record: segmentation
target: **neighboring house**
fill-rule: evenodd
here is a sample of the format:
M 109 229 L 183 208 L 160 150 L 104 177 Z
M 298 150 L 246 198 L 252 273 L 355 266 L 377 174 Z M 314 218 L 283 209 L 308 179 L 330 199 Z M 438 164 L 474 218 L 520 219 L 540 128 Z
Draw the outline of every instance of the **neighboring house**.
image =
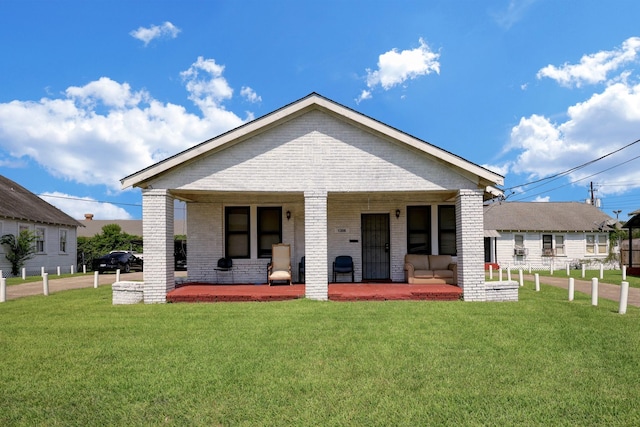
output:
M 34 257 L 26 262 L 25 266 L 28 275 L 40 274 L 43 266 L 48 273 L 57 272 L 57 266 L 63 271 L 69 273 L 73 265 L 76 269 L 77 230 L 82 224 L 18 184 L 4 176 L 0 176 L 0 235 L 12 234 L 16 236 L 23 230 L 28 230 L 36 233 L 37 237 L 35 242 L 36 250 Z M 0 245 L 0 268 L 5 276 L 11 273 L 11 264 L 6 258 L 6 247 Z
M 518 265 L 549 268 L 552 263 L 555 268 L 565 268 L 568 263 L 575 266 L 582 261 L 600 262 L 607 258 L 611 250 L 609 235 L 616 221 L 592 205 L 578 202 L 497 202 L 484 207 L 485 249 L 485 262 L 497 263 L 502 267 Z
M 171 267 L 174 199 L 186 201 L 189 255 L 188 282 L 208 282 L 265 283 L 272 243 L 290 243 L 292 270 L 297 281 L 297 263 L 305 256 L 305 290 L 307 299 L 326 300 L 335 256 L 348 255 L 354 259 L 356 281 L 387 281 L 404 282 L 404 256 L 408 253 L 453 254 L 458 262 L 458 285 L 463 289 L 465 301 L 487 300 L 483 267 L 483 202 L 491 194 L 501 194 L 494 186 L 503 184 L 503 177 L 482 167 L 316 94 L 313 93 L 291 104 L 122 179 L 122 188 L 137 187 L 142 188 L 145 265 L 144 278 L 144 302 L 165 302 L 167 292 L 175 287 L 175 276 Z M 216 261 L 222 257 L 233 257 L 232 274 L 216 276 Z

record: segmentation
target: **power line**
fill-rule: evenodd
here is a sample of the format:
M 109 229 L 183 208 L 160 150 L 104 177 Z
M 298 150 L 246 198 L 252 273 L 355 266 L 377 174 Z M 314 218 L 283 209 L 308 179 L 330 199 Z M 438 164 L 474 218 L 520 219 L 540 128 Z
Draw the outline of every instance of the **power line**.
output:
M 589 161 L 583 164 L 574 167 L 564 171 L 550 176 L 526 183 L 506 188 L 502 191 L 507 191 L 526 186 L 538 183 L 549 180 L 553 180 L 558 179 L 575 171 L 592 164 L 596 162 L 619 152 L 640 142 L 640 139 L 638 139 L 622 147 L 604 155 L 600 157 Z
M 46 194 L 40 194 L 39 197 L 46 197 L 64 199 L 68 200 L 81 201 L 89 203 L 102 203 L 115 205 L 128 206 L 142 207 L 142 204 L 125 203 L 119 202 L 108 201 L 92 200 L 67 196 L 58 196 Z

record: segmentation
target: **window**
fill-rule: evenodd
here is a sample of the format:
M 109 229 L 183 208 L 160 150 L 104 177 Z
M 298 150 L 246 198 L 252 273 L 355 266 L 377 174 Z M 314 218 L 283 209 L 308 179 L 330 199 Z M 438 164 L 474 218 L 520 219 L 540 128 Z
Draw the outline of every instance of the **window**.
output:
M 558 255 L 565 255 L 565 253 L 564 236 L 560 235 L 556 235 L 555 238 L 555 254 Z
M 250 258 L 250 207 L 225 207 L 225 256 L 233 258 Z
M 545 256 L 553 256 L 553 236 L 548 234 L 546 234 L 542 236 L 542 255 Z
M 62 254 L 67 252 L 67 230 L 65 229 L 60 229 L 59 232 L 59 250 Z
M 607 254 L 607 242 L 608 238 L 606 234 L 601 234 L 599 235 L 586 235 L 586 253 L 589 255 L 598 255 Z
M 39 253 L 44 253 L 45 251 L 45 229 L 41 227 L 36 227 L 35 232 L 36 236 L 35 243 L 36 252 Z
M 440 254 L 456 256 L 457 253 L 456 242 L 456 227 L 455 206 L 449 205 L 438 206 L 439 253 Z
M 431 218 L 431 206 L 409 206 L 407 209 L 407 254 L 431 254 L 430 238 Z
M 526 255 L 526 251 L 524 245 L 524 235 L 520 234 L 516 234 L 515 236 L 514 234 L 514 255 L 520 259 Z
M 258 207 L 257 213 L 258 217 L 257 231 L 258 233 L 258 258 L 270 258 L 272 255 L 272 245 L 282 242 L 282 207 Z

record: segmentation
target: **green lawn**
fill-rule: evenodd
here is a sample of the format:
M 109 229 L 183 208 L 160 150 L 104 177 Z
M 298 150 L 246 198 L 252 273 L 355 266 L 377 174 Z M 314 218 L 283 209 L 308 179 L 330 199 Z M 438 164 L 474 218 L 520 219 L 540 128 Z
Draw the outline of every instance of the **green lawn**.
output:
M 598 278 L 600 282 L 618 285 L 622 282 L 622 270 L 603 270 L 603 278 L 600 280 L 600 270 L 586 270 L 584 278 L 582 276 L 582 270 L 570 269 L 570 274 L 568 277 L 565 269 L 561 269 L 559 270 L 554 270 L 553 276 L 564 278 L 572 277 L 576 279 L 591 281 L 592 278 Z M 626 280 L 629 284 L 630 287 L 640 288 L 640 277 L 627 275 Z M 541 276 L 549 276 L 551 275 L 549 270 L 532 270 L 532 275 L 537 273 Z M 518 280 L 518 268 L 511 267 L 512 280 Z M 494 280 L 498 280 L 498 272 L 494 270 L 493 274 Z M 526 274 L 528 274 L 528 267 L 522 271 Z M 506 271 L 503 271 L 503 279 L 506 279 Z M 489 275 L 487 272 L 485 275 L 488 279 Z
M 589 295 L 577 294 L 575 302 L 566 302 L 566 290 L 545 286 L 537 293 L 529 282 L 521 291 L 519 303 L 417 302 L 322 302 L 303 300 L 284 302 L 111 306 L 111 287 L 91 288 L 13 300 L 0 305 L 0 425 L 110 425 L 316 425 L 321 426 L 420 425 L 640 425 L 640 309 L 631 306 L 625 315 L 617 314 L 617 304 L 602 300 L 592 308 Z

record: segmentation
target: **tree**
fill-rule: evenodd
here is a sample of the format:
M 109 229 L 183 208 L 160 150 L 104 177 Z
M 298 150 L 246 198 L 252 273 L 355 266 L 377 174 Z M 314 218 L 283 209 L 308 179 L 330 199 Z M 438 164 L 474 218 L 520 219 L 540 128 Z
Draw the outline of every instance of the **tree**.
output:
M 94 259 L 106 254 L 114 250 L 129 250 L 135 252 L 142 252 L 142 237 L 124 233 L 119 224 L 108 224 L 102 227 L 102 233 L 96 235 L 92 237 L 78 237 L 78 260 L 79 264 L 92 265 Z
M 22 230 L 17 237 L 12 234 L 3 235 L 0 239 L 0 244 L 7 247 L 6 259 L 11 263 L 11 271 L 12 275 L 17 276 L 27 260 L 32 259 L 36 251 L 34 243 L 37 237 L 37 236 L 34 232 L 27 230 Z

